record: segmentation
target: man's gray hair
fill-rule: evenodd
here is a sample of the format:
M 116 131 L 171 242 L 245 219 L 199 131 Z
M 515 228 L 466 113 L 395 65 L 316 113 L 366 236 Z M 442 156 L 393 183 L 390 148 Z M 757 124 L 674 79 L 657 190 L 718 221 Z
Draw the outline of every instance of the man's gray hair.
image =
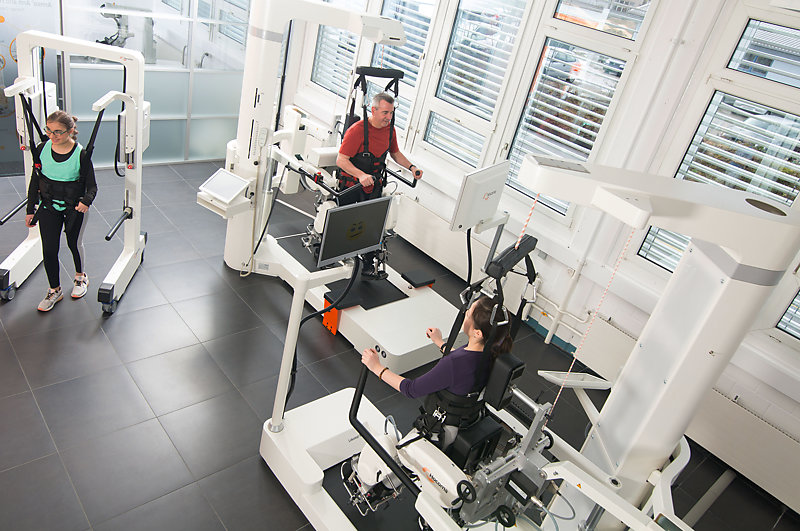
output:
M 391 105 L 394 105 L 394 98 L 389 94 L 385 92 L 381 92 L 377 94 L 372 98 L 372 107 L 378 108 L 381 101 L 385 101 Z

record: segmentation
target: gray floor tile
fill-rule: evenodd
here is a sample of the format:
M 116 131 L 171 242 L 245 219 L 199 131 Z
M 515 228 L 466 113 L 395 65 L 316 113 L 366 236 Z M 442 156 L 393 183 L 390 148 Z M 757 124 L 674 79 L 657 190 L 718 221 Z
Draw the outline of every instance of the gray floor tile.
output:
M 186 467 L 158 421 L 154 419 L 92 440 L 62 452 L 62 457 L 91 523 L 96 525 L 191 483 L 192 479 Z
M 194 345 L 137 361 L 129 364 L 128 369 L 146 399 L 155 413 L 159 416 L 197 403 L 232 390 L 233 386 L 206 351 L 202 345 Z
M 163 305 L 167 303 L 166 298 L 156 286 L 149 276 L 146 270 L 140 267 L 131 280 L 125 292 L 120 299 L 118 307 L 114 315 L 124 314 L 134 311 Z M 145 249 L 145 256 L 148 252 L 147 246 Z
M 351 350 L 330 358 L 306 366 L 314 377 L 319 380 L 329 393 L 333 393 L 344 388 L 357 386 L 362 365 L 360 353 Z M 370 373 L 366 383 L 364 394 L 374 403 L 386 398 L 397 392 L 394 389 Z
M 50 429 L 57 446 L 62 450 L 84 442 L 92 438 L 124 428 L 154 417 L 153 413 L 136 385 L 124 367 L 119 366 L 86 376 L 38 389 L 35 394 L 45 419 Z
M 0 473 L 0 529 L 19 531 L 36 531 L 57 529 L 61 531 L 82 531 L 88 528 L 89 524 L 67 474 L 58 455 L 55 454 Z
M 258 317 L 234 292 L 226 290 L 214 295 L 209 295 L 174 303 L 173 306 L 197 337 L 202 341 L 206 341 L 234 333 L 259 327 L 263 323 Z
M 283 349 L 283 343 L 263 325 L 253 329 L 226 336 L 204 343 L 205 347 L 222 370 L 235 385 L 240 388 L 245 385 L 265 378 L 277 375 L 279 371 Z
M 14 395 L 28 390 L 29 388 L 19 363 L 9 341 L 6 339 L 4 331 L 0 335 L 0 398 L 7 396 Z
M 33 396 L 30 392 L 20 394 L 0 399 L 0 451 L 0 471 L 49 455 L 55 451 L 55 447 Z
M 223 290 L 230 290 L 229 286 L 213 269 L 205 260 L 198 259 L 178 263 L 148 268 L 148 273 L 150 277 L 169 302 L 176 302 L 201 296 L 217 293 Z
M 190 243 L 181 233 L 177 231 L 165 232 L 149 235 L 145 250 L 145 259 L 143 263 L 146 270 L 152 267 L 198 259 L 199 256 Z
M 158 182 L 156 185 L 143 186 L 143 195 L 152 201 L 152 203 L 159 207 L 183 203 L 195 203 L 197 190 L 183 180 Z
M 260 440 L 261 424 L 253 411 L 236 390 L 163 416 L 159 419 L 195 478 L 200 479 L 257 454 Z
M 181 531 L 215 531 L 224 529 L 219 519 L 215 514 L 197 486 L 192 484 L 140 506 L 126 513 L 94 527 L 94 531 L 145 531 L 158 530 Z
M 241 393 L 255 411 L 262 422 L 272 417 L 278 378 L 277 375 L 247 385 L 241 389 Z M 329 393 L 316 378 L 304 367 L 300 367 L 297 371 L 294 389 L 285 407 L 287 411 L 325 396 Z
M 254 456 L 200 481 L 200 487 L 228 530 L 233 531 L 261 531 L 265 529 L 296 530 L 306 525 L 307 521 L 264 462 L 260 456 Z
M 98 320 L 80 323 L 58 329 L 11 339 L 13 346 L 32 388 L 36 388 L 85 375 L 118 365 L 121 363 L 113 348 L 100 327 L 99 317 Z M 65 307 L 82 305 L 80 301 L 65 300 L 60 303 Z M 48 315 L 44 318 L 55 316 Z
M 120 358 L 126 363 L 199 343 L 197 339 L 175 310 L 169 304 L 156 307 L 139 310 L 112 316 L 104 321 L 102 327 Z

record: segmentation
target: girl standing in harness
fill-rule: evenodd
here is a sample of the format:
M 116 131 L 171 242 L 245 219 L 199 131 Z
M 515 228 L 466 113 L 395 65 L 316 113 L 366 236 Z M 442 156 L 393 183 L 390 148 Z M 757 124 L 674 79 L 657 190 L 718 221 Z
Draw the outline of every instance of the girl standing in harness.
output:
M 425 397 L 424 412 L 415 425 L 422 423 L 423 430 L 437 434 L 442 450 L 451 444 L 460 428 L 465 428 L 480 419 L 483 413 L 483 403 L 480 399 L 480 394 L 485 386 L 494 361 L 500 354 L 510 352 L 512 345 L 508 320 L 496 327 L 492 344 L 486 353 L 485 340 L 492 335 L 492 315 L 496 304 L 490 297 L 482 296 L 472 304 L 464 317 L 462 329 L 468 337 L 468 343 L 442 357 L 430 371 L 414 379 L 407 379 L 382 366 L 377 352 L 373 349 L 365 349 L 362 354 L 362 363 L 382 380 L 409 398 Z M 441 350 L 446 345 L 439 328 L 428 328 L 426 334 Z
M 72 254 L 76 273 L 73 283 L 72 298 L 82 298 L 87 292 L 88 278 L 84 271 L 82 259 L 83 251 L 82 238 L 85 216 L 97 193 L 97 186 L 90 156 L 76 140 L 75 118 L 60 110 L 54 112 L 47 117 L 45 131 L 50 140 L 39 145 L 33 154 L 34 164 L 28 191 L 28 199 L 25 222 L 27 227 L 39 226 L 43 252 L 43 261 L 50 288 L 38 307 L 39 311 L 49 311 L 64 296 L 60 284 L 58 255 L 60 243 L 60 233 L 63 227 L 69 249 Z

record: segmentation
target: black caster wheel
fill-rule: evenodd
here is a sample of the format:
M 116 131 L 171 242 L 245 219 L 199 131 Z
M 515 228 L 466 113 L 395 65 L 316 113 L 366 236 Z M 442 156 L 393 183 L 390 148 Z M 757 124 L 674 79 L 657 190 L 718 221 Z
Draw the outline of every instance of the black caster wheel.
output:
M 13 300 L 15 296 L 16 292 L 16 288 L 15 286 L 11 286 L 5 290 L 0 291 L 0 299 L 8 301 Z
M 102 309 L 104 313 L 105 314 L 110 315 L 114 313 L 117 308 L 118 302 L 117 300 L 114 300 L 110 303 L 102 304 Z

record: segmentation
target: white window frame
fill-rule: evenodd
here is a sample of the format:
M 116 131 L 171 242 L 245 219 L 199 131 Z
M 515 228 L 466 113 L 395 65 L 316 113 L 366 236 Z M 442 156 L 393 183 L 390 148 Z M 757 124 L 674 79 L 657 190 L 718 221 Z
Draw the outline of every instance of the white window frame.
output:
M 612 119 L 625 88 L 632 68 L 639 54 L 644 37 L 658 7 L 658 1 L 654 0 L 643 21 L 636 40 L 632 40 L 578 24 L 555 18 L 554 14 L 559 0 L 548 0 L 543 4 L 538 16 L 539 22 L 534 28 L 525 30 L 524 46 L 527 51 L 526 57 L 515 58 L 526 67 L 516 69 L 517 76 L 510 81 L 514 86 L 531 86 L 547 38 L 551 38 L 600 53 L 624 60 L 626 65 L 620 77 L 612 99 L 587 161 L 594 162 L 598 155 L 599 149 L 602 145 Z M 529 91 L 519 91 L 503 110 L 508 118 L 503 129 L 487 142 L 490 152 L 496 153 L 496 160 L 502 160 L 507 157 L 524 111 Z M 571 203 L 564 216 L 546 207 L 540 207 L 545 216 L 559 224 L 572 227 L 576 219 L 576 210 L 581 207 Z M 513 193 L 530 201 L 529 196 L 523 192 L 513 189 Z

